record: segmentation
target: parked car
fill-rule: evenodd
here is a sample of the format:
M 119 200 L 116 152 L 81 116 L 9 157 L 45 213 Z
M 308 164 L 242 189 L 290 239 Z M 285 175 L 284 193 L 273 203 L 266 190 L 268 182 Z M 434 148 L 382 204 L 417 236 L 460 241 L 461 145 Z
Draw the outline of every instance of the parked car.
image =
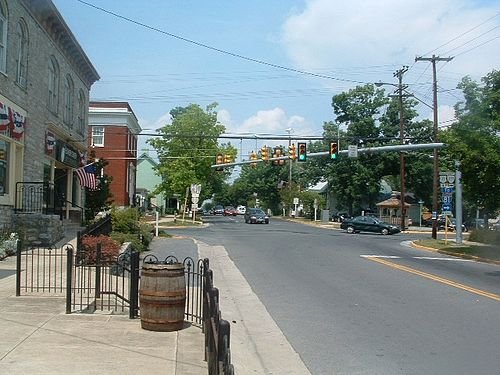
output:
M 216 205 L 213 210 L 213 214 L 216 215 L 224 215 L 224 209 L 222 205 Z
M 391 234 L 399 233 L 400 229 L 398 226 L 383 222 L 376 218 L 367 216 L 358 216 L 351 219 L 346 219 L 342 222 L 340 227 L 345 230 L 349 233 L 354 233 L 363 231 L 370 232 L 380 233 L 384 235 Z
M 237 214 L 237 213 L 236 209 L 232 206 L 228 206 L 224 208 L 224 216 L 236 216 Z
M 449 220 L 447 226 L 449 231 L 455 231 L 456 229 L 456 219 L 454 218 L 450 219 Z M 440 220 L 439 222 L 438 220 L 438 230 L 444 230 L 445 228 L 445 222 L 444 220 Z M 462 232 L 467 232 L 468 230 L 468 228 L 466 224 L 464 222 L 462 225 Z
M 243 215 L 246 213 L 246 206 L 240 205 L 237 208 L 237 210 L 238 214 Z
M 266 213 L 259 208 L 249 208 L 248 210 L 247 208 L 245 215 L 244 214 L 245 223 L 262 223 L 269 224 L 269 216 L 265 214 Z

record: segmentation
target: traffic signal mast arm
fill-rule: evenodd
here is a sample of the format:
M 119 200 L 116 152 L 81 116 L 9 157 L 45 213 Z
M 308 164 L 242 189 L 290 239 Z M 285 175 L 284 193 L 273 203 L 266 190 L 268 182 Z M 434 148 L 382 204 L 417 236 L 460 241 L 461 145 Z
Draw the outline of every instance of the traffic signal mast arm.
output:
M 440 149 L 446 146 L 444 143 L 430 143 L 428 144 L 418 144 L 400 145 L 396 145 L 376 147 L 366 147 L 358 149 L 358 154 L 367 153 L 367 154 L 383 152 L 398 151 L 409 151 L 429 149 Z M 264 162 L 261 158 L 256 160 L 250 160 L 231 163 L 220 164 L 216 164 L 211 166 L 212 168 L 223 167 L 231 167 L 233 166 Z M 322 151 L 324 152 L 307 153 L 307 158 L 324 156 L 328 156 L 330 153 L 330 151 Z M 290 160 L 289 155 L 276 158 L 269 158 L 269 161 L 278 160 Z M 349 150 L 340 150 L 336 153 L 339 155 L 347 155 Z

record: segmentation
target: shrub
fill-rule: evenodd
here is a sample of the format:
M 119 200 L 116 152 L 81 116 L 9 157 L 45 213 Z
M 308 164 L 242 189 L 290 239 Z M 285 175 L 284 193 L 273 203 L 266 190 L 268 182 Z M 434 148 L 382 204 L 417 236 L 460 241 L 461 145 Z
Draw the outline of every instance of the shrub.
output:
M 115 261 L 118 256 L 120 252 L 121 244 L 110 237 L 105 235 L 93 236 L 86 235 L 82 237 L 82 248 L 84 252 L 84 258 L 86 264 L 96 264 L 96 256 L 97 244 L 101 242 L 101 263 L 105 263 Z
M 141 242 L 139 236 L 136 234 L 131 233 L 115 232 L 114 231 L 110 233 L 110 237 L 114 240 L 121 244 L 122 244 L 126 242 L 130 242 L 131 243 L 134 250 L 141 252 L 147 250 Z
M 139 214 L 138 210 L 134 208 L 118 209 L 114 208 L 111 212 L 113 231 L 125 233 L 139 233 Z
M 472 230 L 470 234 L 469 239 L 470 241 L 483 243 L 496 245 L 495 244 L 500 244 L 500 232 L 498 231 L 484 230 Z

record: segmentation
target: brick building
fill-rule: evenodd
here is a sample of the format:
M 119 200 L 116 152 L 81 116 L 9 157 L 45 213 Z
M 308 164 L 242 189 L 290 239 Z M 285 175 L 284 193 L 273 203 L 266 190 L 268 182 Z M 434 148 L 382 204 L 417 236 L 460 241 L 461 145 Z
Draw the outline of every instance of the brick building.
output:
M 91 101 L 89 107 L 89 146 L 93 148 L 96 158 L 105 160 L 109 163 L 104 170 L 105 174 L 113 177 L 110 188 L 114 205 L 121 207 L 133 206 L 136 189 L 137 149 L 137 137 L 141 130 L 136 116 L 127 102 L 97 102 Z
M 82 163 L 87 147 L 87 115 L 90 87 L 100 78 L 97 72 L 51 0 L 0 0 L 0 224 L 7 225 L 37 217 L 32 215 L 20 215 L 27 212 L 41 216 L 33 222 L 48 220 L 58 204 L 68 218 L 73 212 L 80 213 L 83 206 L 83 191 L 73 173 Z M 42 237 L 53 239 L 53 235 L 45 233 Z M 25 224 L 31 231 L 30 224 Z M 38 236 L 32 232 L 32 237 Z

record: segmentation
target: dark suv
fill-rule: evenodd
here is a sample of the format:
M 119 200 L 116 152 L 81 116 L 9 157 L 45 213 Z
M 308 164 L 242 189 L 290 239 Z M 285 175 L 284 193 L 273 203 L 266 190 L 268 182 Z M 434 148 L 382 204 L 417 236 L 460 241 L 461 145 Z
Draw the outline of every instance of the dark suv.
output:
M 264 211 L 263 211 L 259 208 L 248 208 L 246 211 L 245 216 L 244 214 L 245 223 L 262 223 L 269 224 L 269 219 L 268 215 L 266 215 Z

